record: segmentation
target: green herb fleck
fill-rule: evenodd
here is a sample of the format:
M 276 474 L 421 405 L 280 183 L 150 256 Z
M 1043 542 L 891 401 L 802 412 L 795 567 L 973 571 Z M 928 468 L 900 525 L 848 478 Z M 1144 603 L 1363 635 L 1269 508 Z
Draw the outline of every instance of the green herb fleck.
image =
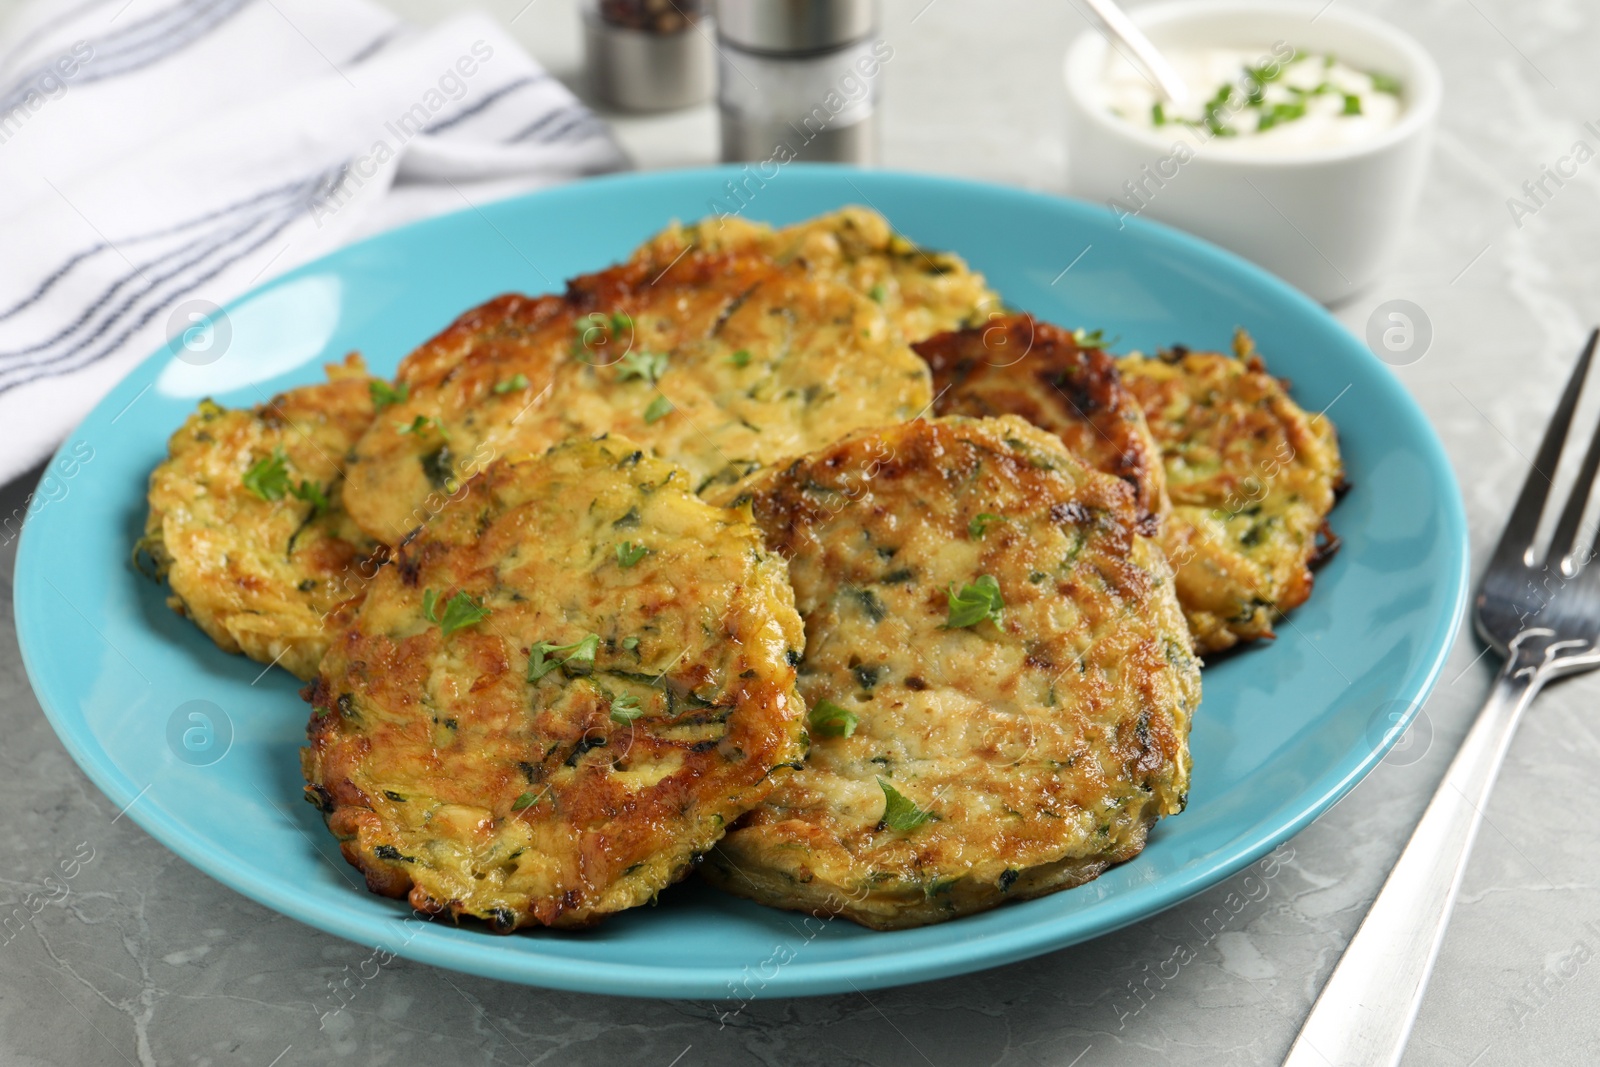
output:
M 664 394 L 658 394 L 646 409 L 643 416 L 645 424 L 653 424 L 674 410 L 674 405 Z
M 312 505 L 312 518 L 328 510 L 329 503 L 323 486 L 319 483 L 306 480 L 302 480 L 298 487 L 291 488 L 289 492 L 296 497 Z
M 275 449 L 271 455 L 253 464 L 242 477 L 243 486 L 263 500 L 274 501 L 281 500 L 290 487 L 285 456 L 281 447 Z
M 631 651 L 637 649 L 639 642 L 639 637 L 631 635 L 622 639 L 621 644 L 623 648 Z
M 643 716 L 645 712 L 641 706 L 637 697 L 629 695 L 623 695 L 612 700 L 609 714 L 612 721 L 625 725 L 633 722 Z
M 1004 604 L 997 580 L 992 575 L 981 575 L 974 583 L 964 585 L 958 594 L 952 584 L 947 591 L 949 613 L 946 628 L 958 628 L 971 627 L 989 618 L 999 622 Z
M 886 289 L 882 283 L 878 283 L 873 285 L 869 291 L 869 295 L 872 300 L 881 304 L 886 300 Z
M 530 650 L 526 678 L 531 683 L 536 683 L 557 667 L 592 668 L 600 639 L 598 634 L 591 633 L 571 644 L 560 646 L 547 642 L 536 643 Z M 549 657 L 558 653 L 566 653 L 565 658 L 558 660 Z
M 271 454 L 252 465 L 242 477 L 242 485 L 259 498 L 269 501 L 279 501 L 289 494 L 312 505 L 312 518 L 327 510 L 329 504 L 324 486 L 317 482 L 303 480 L 296 486 L 289 478 L 286 457 L 282 448 L 278 446 Z
M 745 367 L 752 361 L 752 355 L 748 349 L 739 349 L 728 358 L 727 362 L 737 367 Z
M 1343 95 L 1343 108 L 1341 114 L 1347 116 L 1362 114 L 1361 100 L 1359 96 L 1347 93 Z
M 1305 116 L 1306 110 L 1306 103 L 1302 99 L 1297 101 L 1274 103 L 1270 108 L 1263 110 L 1258 120 L 1257 131 L 1264 131 L 1279 125 L 1297 120 Z
M 968 524 L 968 533 L 970 538 L 976 540 L 984 537 L 989 526 L 995 523 L 1006 521 L 1003 517 L 995 514 L 984 512 L 974 517 Z
M 492 392 L 497 395 L 503 395 L 509 392 L 525 390 L 529 384 L 527 377 L 519 372 L 510 378 L 496 383 L 492 388 Z
M 455 593 L 445 604 L 442 614 L 438 612 L 438 594 L 430 588 L 424 591 L 423 611 L 426 618 L 439 626 L 444 636 L 448 637 L 456 631 L 477 624 L 493 613 L 483 605 L 481 598 L 473 597 L 463 591 Z
M 1103 329 L 1088 330 L 1078 328 L 1073 331 L 1073 341 L 1079 348 L 1098 348 L 1106 344 Z
M 436 489 L 449 489 L 452 493 L 455 488 L 451 485 L 454 474 L 452 466 L 453 457 L 448 444 L 442 444 L 420 458 L 422 469 L 430 484 Z
M 812 733 L 823 736 L 848 738 L 853 735 L 859 722 L 858 717 L 851 711 L 827 699 L 822 699 L 809 711 L 808 722 Z
M 449 437 L 441 424 L 435 418 L 424 415 L 417 415 L 411 423 L 395 423 L 396 432 L 403 435 L 410 434 L 419 435 L 429 430 L 430 426 L 442 436 Z
M 1151 111 L 1151 117 L 1152 125 L 1159 127 L 1165 125 L 1167 121 L 1163 105 L 1159 100 L 1152 104 Z
M 1401 95 L 1401 84 L 1398 79 L 1381 73 L 1374 72 L 1369 74 L 1374 91 L 1397 96 Z
M 912 801 L 897 790 L 887 781 L 881 777 L 877 779 L 885 798 L 885 807 L 882 822 L 893 829 L 903 832 L 912 831 L 929 819 L 930 813 L 921 809 Z
M 531 806 L 536 803 L 539 797 L 530 793 L 524 792 L 518 796 L 511 806 L 513 811 L 519 811 Z
M 631 541 L 625 541 L 615 545 L 615 550 L 618 563 L 621 567 L 626 568 L 632 567 L 649 552 L 648 548 L 642 545 L 637 545 Z
M 375 412 L 381 412 L 386 408 L 405 401 L 409 398 L 409 383 L 402 382 L 397 386 L 392 387 L 385 381 L 374 379 L 369 382 L 369 389 Z
M 618 366 L 617 381 L 641 379 L 651 384 L 656 383 L 666 373 L 669 356 L 665 353 L 629 352 L 622 357 Z

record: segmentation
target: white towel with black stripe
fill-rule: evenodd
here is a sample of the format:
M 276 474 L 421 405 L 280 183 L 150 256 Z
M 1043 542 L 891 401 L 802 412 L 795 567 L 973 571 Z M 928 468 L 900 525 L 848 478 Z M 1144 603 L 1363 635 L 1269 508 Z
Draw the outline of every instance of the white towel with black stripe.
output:
M 472 13 L 420 32 L 365 0 L 38 0 L 0 36 L 0 427 L 0 483 L 40 462 L 132 366 L 191 323 L 182 312 L 200 302 L 222 304 L 259 282 L 360 237 L 412 220 L 627 165 L 610 132 L 491 19 Z

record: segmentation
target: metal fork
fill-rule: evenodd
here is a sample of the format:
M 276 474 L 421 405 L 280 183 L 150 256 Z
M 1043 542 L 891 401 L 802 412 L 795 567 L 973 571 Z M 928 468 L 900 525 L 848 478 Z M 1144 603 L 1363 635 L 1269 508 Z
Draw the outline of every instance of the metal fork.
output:
M 1423 996 L 1492 786 L 1522 713 L 1547 681 L 1600 667 L 1600 566 L 1584 566 L 1600 552 L 1600 541 L 1578 548 L 1579 527 L 1600 462 L 1600 426 L 1592 437 L 1548 548 L 1541 554 L 1533 542 L 1600 333 L 1593 331 L 1567 384 L 1475 599 L 1475 631 L 1505 660 L 1484 705 L 1411 838 L 1313 1008 L 1285 1062 L 1285 1067 L 1366 1067 L 1398 1064 Z

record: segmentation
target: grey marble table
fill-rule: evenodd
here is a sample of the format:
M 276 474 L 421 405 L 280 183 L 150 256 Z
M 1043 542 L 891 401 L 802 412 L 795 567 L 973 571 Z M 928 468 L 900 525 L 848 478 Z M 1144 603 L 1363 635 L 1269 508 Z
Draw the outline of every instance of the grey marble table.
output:
M 64 860 L 89 855 L 66 895 L 0 932 L 0 1063 L 112 1066 L 116 1064 L 530 1063 L 967 1065 L 1276 1064 L 1404 843 L 1485 691 L 1493 665 L 1465 633 L 1400 758 L 1392 758 L 1246 883 L 1242 876 L 1156 918 L 1068 950 L 974 975 L 888 991 L 752 1004 L 724 1028 L 710 1003 L 641 1001 L 524 989 L 399 960 L 384 968 L 343 1011 L 323 1022 L 328 984 L 359 968 L 371 951 L 295 924 L 214 883 L 146 836 L 84 779 L 45 723 L 19 664 L 6 585 L 0 633 L 0 828 L 0 914 L 18 908 Z M 1425 308 L 1435 334 L 1427 357 L 1397 371 L 1442 434 L 1465 490 L 1477 557 L 1491 544 L 1583 331 L 1600 318 L 1600 163 L 1592 163 L 1519 227 L 1505 203 L 1600 120 L 1600 14 L 1588 0 L 1335 0 L 1375 10 L 1415 33 L 1443 64 L 1448 94 L 1430 184 L 1402 256 L 1381 284 L 1337 313 L 1358 333 L 1379 302 L 1403 297 Z M 1600 1052 L 1600 778 L 1599 677 L 1588 676 L 1548 691 L 1524 723 L 1497 789 L 1405 1061 L 1408 1066 L 1597 1063 Z M 1063 186 L 1056 69 L 1066 41 L 1085 25 L 1073 2 L 889 0 L 885 163 L 1049 189 Z M 641 166 L 677 166 L 712 160 L 715 122 L 704 109 L 667 117 L 616 120 L 622 138 Z M 488 4 L 556 74 L 575 81 L 579 30 L 569 0 L 488 0 Z M 450 0 L 390 0 L 401 12 L 426 22 L 448 12 Z M 19 482 L 0 492 L 0 516 L 14 513 L 28 488 Z M 1160 965 L 1185 945 L 1195 958 L 1175 974 Z M 0 545 L 0 572 L 10 575 L 15 543 Z

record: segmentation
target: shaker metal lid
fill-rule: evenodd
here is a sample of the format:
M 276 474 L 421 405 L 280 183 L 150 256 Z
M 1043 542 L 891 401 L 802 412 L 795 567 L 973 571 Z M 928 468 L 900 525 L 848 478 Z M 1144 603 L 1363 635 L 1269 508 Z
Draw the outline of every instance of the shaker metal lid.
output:
M 843 46 L 870 36 L 877 27 L 877 0 L 716 0 L 716 19 L 719 37 L 748 50 L 775 53 L 805 53 Z

